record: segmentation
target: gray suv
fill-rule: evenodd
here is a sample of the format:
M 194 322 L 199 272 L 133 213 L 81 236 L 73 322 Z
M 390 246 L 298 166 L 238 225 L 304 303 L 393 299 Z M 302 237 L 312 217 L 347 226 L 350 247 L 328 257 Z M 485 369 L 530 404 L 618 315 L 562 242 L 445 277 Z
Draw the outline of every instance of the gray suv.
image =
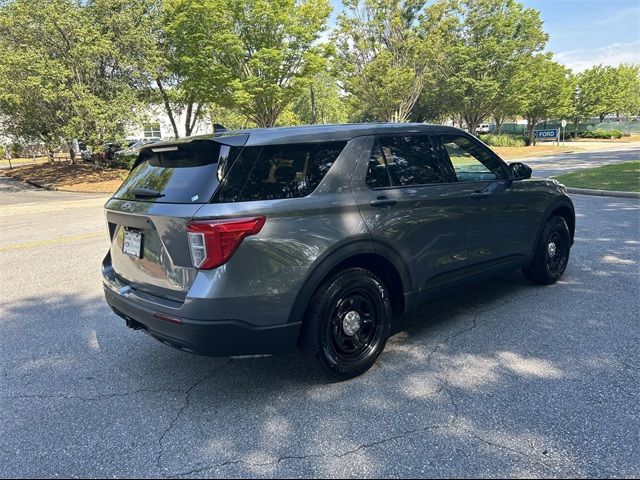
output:
M 402 314 L 439 295 L 519 268 L 533 282 L 549 285 L 561 277 L 567 265 L 575 227 L 574 207 L 563 186 L 553 180 L 531 179 L 531 169 L 522 163 L 507 164 L 478 139 L 456 128 L 418 124 L 353 124 L 230 131 L 144 146 L 127 179 L 105 206 L 112 246 L 102 265 L 107 304 L 134 329 L 140 329 L 169 345 L 194 353 L 217 356 L 281 353 L 300 345 L 315 366 L 339 379 L 357 376 L 370 368 L 385 347 L 394 314 Z

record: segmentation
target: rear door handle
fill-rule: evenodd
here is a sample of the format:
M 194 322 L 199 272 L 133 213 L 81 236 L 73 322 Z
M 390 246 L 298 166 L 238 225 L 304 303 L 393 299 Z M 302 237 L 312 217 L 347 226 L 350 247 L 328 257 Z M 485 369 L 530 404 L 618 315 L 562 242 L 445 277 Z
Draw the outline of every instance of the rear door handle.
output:
M 370 205 L 374 207 L 384 207 L 393 206 L 397 204 L 397 200 L 391 199 L 385 196 L 380 196 L 375 200 L 370 201 Z
M 473 192 L 470 196 L 470 197 L 475 199 L 488 197 L 489 196 L 491 195 L 491 192 L 483 191 L 476 191 L 478 192 Z

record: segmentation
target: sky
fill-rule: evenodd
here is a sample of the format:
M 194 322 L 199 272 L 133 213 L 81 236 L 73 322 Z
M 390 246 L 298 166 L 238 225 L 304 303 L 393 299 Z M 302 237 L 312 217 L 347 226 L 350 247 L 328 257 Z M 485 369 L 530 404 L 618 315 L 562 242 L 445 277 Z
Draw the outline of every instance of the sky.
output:
M 544 28 L 550 37 L 547 49 L 554 53 L 554 59 L 578 72 L 595 65 L 601 64 L 617 66 L 621 63 L 640 63 L 640 0 L 521 0 L 524 5 L 539 10 L 544 23 Z M 337 14 L 341 9 L 341 0 L 331 0 L 334 8 L 330 23 L 333 27 Z

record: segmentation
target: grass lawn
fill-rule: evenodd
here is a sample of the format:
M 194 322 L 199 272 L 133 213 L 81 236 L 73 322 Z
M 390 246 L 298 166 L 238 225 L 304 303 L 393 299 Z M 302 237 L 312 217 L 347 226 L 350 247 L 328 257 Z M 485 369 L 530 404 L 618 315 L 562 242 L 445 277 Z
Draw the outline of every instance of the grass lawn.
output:
M 16 158 L 11 160 L 11 165 L 14 166 L 27 163 L 41 163 L 46 161 L 49 159 L 46 157 L 35 157 L 35 159 L 30 157 L 24 158 Z M 0 166 L 9 166 L 9 160 L 4 159 L 0 159 Z
M 554 177 L 559 182 L 569 187 L 617 191 L 640 192 L 640 160 L 604 166 L 561 175 Z
M 10 176 L 22 181 L 29 181 L 44 187 L 70 191 L 100 193 L 114 193 L 128 174 L 128 170 L 118 169 L 97 169 L 92 165 L 85 164 L 47 163 L 18 166 L 10 170 L 6 169 L 0 170 L 0 175 Z

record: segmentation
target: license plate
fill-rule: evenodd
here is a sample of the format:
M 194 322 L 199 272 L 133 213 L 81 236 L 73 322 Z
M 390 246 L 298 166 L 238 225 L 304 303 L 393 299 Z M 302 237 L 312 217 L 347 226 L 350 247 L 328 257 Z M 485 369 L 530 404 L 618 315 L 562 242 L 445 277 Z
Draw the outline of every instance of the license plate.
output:
M 142 234 L 138 232 L 125 230 L 124 233 L 123 252 L 138 258 L 140 258 L 141 254 Z

